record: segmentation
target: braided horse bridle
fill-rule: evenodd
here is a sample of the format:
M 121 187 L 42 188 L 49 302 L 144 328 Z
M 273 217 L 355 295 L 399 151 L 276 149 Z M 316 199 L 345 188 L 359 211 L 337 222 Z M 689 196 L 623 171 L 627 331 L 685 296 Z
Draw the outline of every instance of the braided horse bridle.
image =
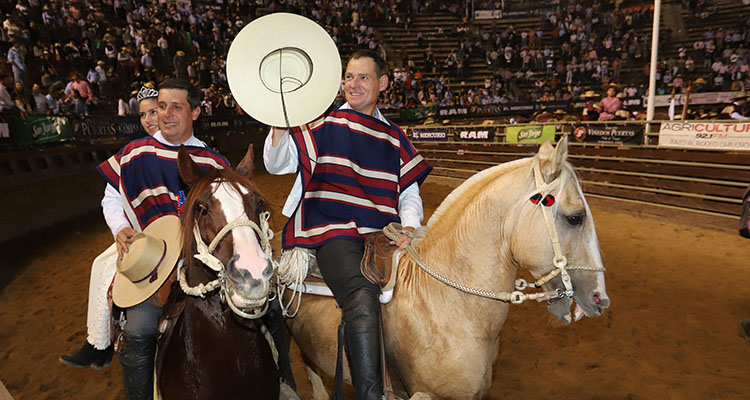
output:
M 270 212 L 264 211 L 259 214 L 259 225 L 250 220 L 243 214 L 225 225 L 212 240 L 210 244 L 206 245 L 201 236 L 198 221 L 194 221 L 193 234 L 195 238 L 197 253 L 192 256 L 217 273 L 217 278 L 207 283 L 201 283 L 193 287 L 189 286 L 186 279 L 185 270 L 181 268 L 183 263 L 182 259 L 178 266 L 178 278 L 181 289 L 188 295 L 204 298 L 206 294 L 220 287 L 221 301 L 226 303 L 232 311 L 243 318 L 256 319 L 262 316 L 267 312 L 271 298 L 275 292 L 270 283 L 265 298 L 250 301 L 256 305 L 246 308 L 239 308 L 229 299 L 230 295 L 229 281 L 227 277 L 226 268 L 223 262 L 212 254 L 222 240 L 232 229 L 242 226 L 251 227 L 258 235 L 262 249 L 275 268 L 277 263 L 273 261 L 272 250 L 270 242 L 274 235 L 269 225 Z
M 556 200 L 551 192 L 559 186 L 561 181 L 561 175 L 546 185 L 543 180 L 538 159 L 534 158 L 532 162 L 536 191 L 529 199 L 530 203 L 541 207 L 548 234 L 552 242 L 554 252 L 554 256 L 552 264 L 554 268 L 549 272 L 531 284 L 524 279 L 520 278 L 515 281 L 515 290 L 511 292 L 497 292 L 475 288 L 471 286 L 450 278 L 435 270 L 421 259 L 411 243 L 405 250 L 420 268 L 433 278 L 453 288 L 468 294 L 495 300 L 519 304 L 527 300 L 535 300 L 539 302 L 546 300 L 550 302 L 564 298 L 573 298 L 574 290 L 568 270 L 580 270 L 598 272 L 607 271 L 604 267 L 581 266 L 570 266 L 562 252 L 557 231 L 551 209 Z M 554 290 L 528 294 L 522 292 L 527 288 L 540 288 L 559 275 L 561 276 L 564 289 L 558 288 Z M 397 240 L 401 234 L 411 235 L 408 231 L 402 230 L 400 224 L 392 223 L 383 229 L 386 236 L 392 240 Z

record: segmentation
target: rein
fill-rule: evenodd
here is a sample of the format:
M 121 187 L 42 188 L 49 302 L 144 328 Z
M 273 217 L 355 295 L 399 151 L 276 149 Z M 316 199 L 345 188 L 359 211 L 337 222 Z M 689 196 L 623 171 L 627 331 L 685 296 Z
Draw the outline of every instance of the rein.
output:
M 552 242 L 555 255 L 553 261 L 554 269 L 531 284 L 521 278 L 515 281 L 515 290 L 511 292 L 496 292 L 475 288 L 469 285 L 459 282 L 440 273 L 423 261 L 411 243 L 405 250 L 422 270 L 435 279 L 453 288 L 465 293 L 489 299 L 519 304 L 527 300 L 535 300 L 539 302 L 546 300 L 551 301 L 564 298 L 572 298 L 574 294 L 571 279 L 568 270 L 600 271 L 606 271 L 606 268 L 583 266 L 569 266 L 560 246 L 559 239 L 550 206 L 554 204 L 554 198 L 549 192 L 551 187 L 555 186 L 559 181 L 560 177 L 545 185 L 542 179 L 538 160 L 534 159 L 533 168 L 536 190 L 546 189 L 548 195 L 542 196 L 540 192 L 532 197 L 532 203 L 542 206 L 542 211 L 549 236 Z M 560 274 L 565 289 L 558 289 L 527 294 L 522 292 L 527 288 L 540 288 Z M 400 224 L 392 223 L 383 229 L 384 234 L 390 239 L 396 241 L 401 234 L 411 235 L 410 232 L 402 230 Z M 539 202 L 541 198 L 552 198 L 549 202 Z
M 254 307 L 249 312 L 241 309 L 234 305 L 232 301 L 227 299 L 229 295 L 228 282 L 223 262 L 212 254 L 222 239 L 233 229 L 240 226 L 248 226 L 255 230 L 261 240 L 261 245 L 265 254 L 272 260 L 272 250 L 270 242 L 274 235 L 269 226 L 270 213 L 266 211 L 259 214 L 260 226 L 243 215 L 237 218 L 223 227 L 207 247 L 202 239 L 197 222 L 193 230 L 198 253 L 194 257 L 213 270 L 217 272 L 217 279 L 210 282 L 192 287 L 188 285 L 184 269 L 181 268 L 182 262 L 178 268 L 178 279 L 183 292 L 189 295 L 204 298 L 206 293 L 210 292 L 220 287 L 221 300 L 227 304 L 231 310 L 243 318 L 256 319 L 264 315 L 267 312 L 271 298 L 265 301 L 263 307 Z

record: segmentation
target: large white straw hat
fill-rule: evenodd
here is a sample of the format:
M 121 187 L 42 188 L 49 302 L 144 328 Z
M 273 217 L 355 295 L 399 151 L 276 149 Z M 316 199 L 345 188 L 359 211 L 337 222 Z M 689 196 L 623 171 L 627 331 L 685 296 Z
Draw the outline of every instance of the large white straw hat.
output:
M 285 13 L 274 13 L 256 19 L 242 29 L 235 38 L 228 51 L 226 71 L 230 89 L 235 99 L 245 112 L 264 124 L 281 127 L 302 125 L 315 119 L 328 109 L 335 98 L 341 84 L 341 59 L 335 44 L 326 31 L 314 21 L 295 14 Z
M 170 275 L 179 257 L 181 249 L 179 218 L 173 215 L 168 215 L 159 218 L 148 225 L 144 231 L 135 235 L 128 248 L 128 252 L 123 254 L 122 260 L 118 259 L 116 272 L 112 290 L 112 298 L 114 303 L 120 307 L 127 308 L 141 303 L 157 291 Z

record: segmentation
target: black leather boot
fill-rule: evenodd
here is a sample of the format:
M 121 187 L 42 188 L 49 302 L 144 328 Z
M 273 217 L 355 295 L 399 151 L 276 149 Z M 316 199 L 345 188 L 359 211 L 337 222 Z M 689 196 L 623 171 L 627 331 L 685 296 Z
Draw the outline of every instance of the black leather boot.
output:
M 278 299 L 274 299 L 270 304 L 267 313 L 261 318 L 272 337 L 278 353 L 278 367 L 280 376 L 286 384 L 296 391 L 296 385 L 291 366 L 289 349 L 290 339 L 285 325 L 284 324 L 280 306 Z
M 125 393 L 128 400 L 153 400 L 153 386 L 154 362 L 158 338 L 156 335 L 146 336 L 134 336 L 123 333 L 120 345 L 118 351 L 118 358 L 121 364 L 125 388 Z
M 344 327 L 345 348 L 353 383 L 358 400 L 380 400 L 383 395 L 383 386 L 380 362 L 379 316 L 380 310 L 377 289 L 366 287 L 354 292 L 346 299 L 342 307 Z
M 113 346 L 111 343 L 105 350 L 98 350 L 86 340 L 81 349 L 73 353 L 64 355 L 59 359 L 62 364 L 79 368 L 86 368 L 90 367 L 96 370 L 99 370 L 104 367 L 109 366 L 113 355 Z

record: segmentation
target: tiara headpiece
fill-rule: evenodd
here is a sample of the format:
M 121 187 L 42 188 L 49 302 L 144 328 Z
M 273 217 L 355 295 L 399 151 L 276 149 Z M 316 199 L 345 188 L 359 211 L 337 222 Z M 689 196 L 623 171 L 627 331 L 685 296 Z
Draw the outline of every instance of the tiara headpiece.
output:
M 154 89 L 149 88 L 145 86 L 142 86 L 137 95 L 137 101 L 139 102 L 144 99 L 149 98 L 153 98 L 158 96 L 158 91 Z

